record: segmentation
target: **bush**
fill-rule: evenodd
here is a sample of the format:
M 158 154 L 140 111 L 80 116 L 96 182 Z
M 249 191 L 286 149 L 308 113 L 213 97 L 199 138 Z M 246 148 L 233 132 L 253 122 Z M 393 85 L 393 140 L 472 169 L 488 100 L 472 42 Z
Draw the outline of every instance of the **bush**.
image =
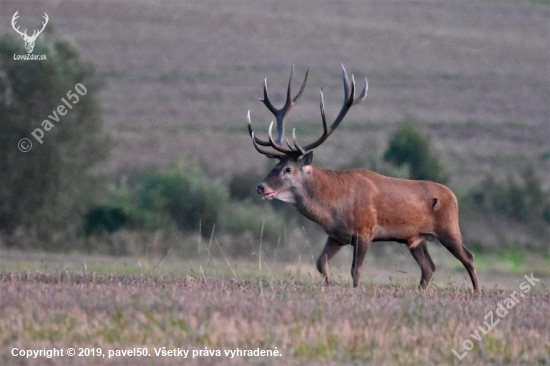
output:
M 429 139 L 421 135 L 416 129 L 415 122 L 412 118 L 408 117 L 394 134 L 384 155 L 384 161 L 390 162 L 398 167 L 405 165 L 409 165 L 409 178 L 416 180 L 429 180 L 441 183 L 448 181 L 448 177 L 441 164 L 436 157 L 432 155 Z
M 89 236 L 96 232 L 105 231 L 111 233 L 120 229 L 126 226 L 128 222 L 128 217 L 121 208 L 102 205 L 89 209 L 85 216 L 85 235 Z
M 143 186 L 139 194 L 139 205 L 141 209 L 168 214 L 180 230 L 184 231 L 195 230 L 200 230 L 202 235 L 208 236 L 218 222 L 220 209 L 225 205 L 229 197 L 224 187 L 208 180 L 197 169 L 191 169 L 184 173 L 174 172 L 161 172 L 145 176 Z

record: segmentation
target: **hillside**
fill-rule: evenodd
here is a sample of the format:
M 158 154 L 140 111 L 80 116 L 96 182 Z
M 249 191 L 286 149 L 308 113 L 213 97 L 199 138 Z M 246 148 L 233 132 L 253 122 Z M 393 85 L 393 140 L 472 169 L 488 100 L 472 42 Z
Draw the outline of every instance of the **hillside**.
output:
M 1 34 L 12 31 L 9 25 L 12 14 L 18 9 L 30 26 L 46 11 L 57 34 L 74 41 L 84 58 L 94 63 L 105 81 L 102 98 L 106 128 L 116 144 L 107 169 L 119 173 L 196 156 L 221 175 L 253 166 L 263 169 L 267 162 L 252 147 L 246 132 L 246 113 L 250 108 L 257 130 L 264 133 L 272 117 L 258 100 L 263 77 L 267 76 L 272 98 L 281 104 L 291 65 L 296 67 L 296 85 L 309 66 L 310 77 L 304 96 L 289 118 L 288 124 L 312 125 L 300 129 L 299 140 L 313 139 L 321 131 L 317 91 L 323 86 L 329 119 L 339 110 L 342 97 L 340 62 L 359 79 L 369 77 L 369 93 L 366 102 L 351 111 L 341 127 L 316 154 L 317 163 L 333 168 L 348 163 L 353 156 L 379 154 L 385 147 L 389 136 L 405 116 L 410 115 L 419 120 L 452 173 L 451 185 L 457 188 L 474 185 L 487 171 L 504 177 L 511 172 L 519 172 L 528 159 L 548 172 L 548 163 L 539 158 L 548 151 L 550 100 L 549 6 L 534 2 L 500 1 L 299 1 L 115 1 L 3 1 L 0 18 Z

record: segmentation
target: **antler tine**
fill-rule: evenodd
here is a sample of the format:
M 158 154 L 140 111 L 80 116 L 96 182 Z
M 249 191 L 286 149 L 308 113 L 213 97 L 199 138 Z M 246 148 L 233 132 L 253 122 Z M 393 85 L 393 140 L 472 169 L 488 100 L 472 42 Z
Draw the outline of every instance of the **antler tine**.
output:
M 322 89 L 321 87 L 320 92 L 320 109 L 322 118 L 323 128 L 323 135 L 326 135 L 328 131 L 328 127 L 327 125 L 325 109 L 324 104 L 324 99 Z
M 12 18 L 12 22 L 11 23 L 13 27 L 15 27 L 15 23 L 16 21 L 19 17 L 18 13 L 18 9 L 13 16 Z
M 277 144 L 273 139 L 272 134 L 273 120 L 270 125 L 268 131 L 268 135 L 271 148 L 272 147 L 276 150 L 284 154 L 288 154 L 289 152 L 290 151 L 279 144 Z M 291 150 L 292 152 L 292 147 Z
M 269 98 L 267 87 L 267 80 L 268 79 L 264 78 L 263 98 L 260 99 L 272 114 L 276 117 L 277 125 L 277 136 L 274 140 L 275 143 L 281 147 L 284 136 L 284 119 L 286 115 L 296 102 L 301 96 L 305 88 L 309 71 L 309 68 L 306 72 L 304 80 L 298 93 L 293 99 L 292 96 L 292 81 L 294 70 L 294 66 L 292 66 L 289 80 L 287 90 L 285 105 L 280 109 L 276 109 L 271 102 Z
M 320 107 L 324 131 L 322 136 L 316 141 L 303 147 L 303 150 L 309 151 L 319 146 L 331 135 L 341 122 L 351 107 L 351 106 L 360 102 L 366 98 L 368 87 L 367 79 L 365 77 L 365 85 L 363 90 L 359 97 L 355 99 L 355 82 L 353 74 L 350 88 L 348 75 L 342 63 L 342 75 L 344 86 L 344 103 L 338 115 L 335 120 L 331 125 L 330 128 L 327 128 L 326 115 L 325 116 L 324 100 L 322 90 L 320 92 Z
M 349 100 L 349 96 L 350 92 L 349 87 L 349 79 L 343 63 L 341 64 L 342 68 L 342 75 L 344 86 L 344 103 Z M 352 88 L 354 87 L 354 83 L 352 83 Z M 352 76 L 352 82 L 353 80 L 353 74 Z
M 299 91 L 292 101 L 294 103 L 300 98 L 305 88 L 309 72 L 309 67 L 306 71 L 305 77 L 303 82 L 301 86 Z M 289 86 L 290 88 L 290 83 L 289 82 Z M 290 89 L 289 88 L 289 91 L 290 93 Z M 293 66 L 292 69 L 293 71 Z
M 20 17 L 18 13 L 18 11 L 16 11 L 12 18 L 12 20 L 11 24 L 14 30 L 21 35 L 23 35 L 27 36 L 26 31 L 28 30 L 25 30 L 25 32 L 21 32 L 19 29 L 19 26 L 16 27 L 16 20 Z
M 270 158 L 280 158 L 285 156 L 285 154 L 281 152 L 277 151 L 269 151 L 261 149 L 257 143 L 257 141 L 254 132 L 251 132 L 251 136 L 253 144 L 256 150 L 260 153 Z
M 268 94 L 267 85 L 267 79 L 268 78 L 264 77 L 263 96 L 264 94 L 263 98 L 260 98 L 260 102 L 261 100 L 267 108 L 272 112 L 272 114 L 276 115 L 278 111 L 274 107 L 270 101 Z M 291 72 L 291 76 L 292 78 L 292 74 Z
M 247 120 L 248 118 L 248 130 L 253 142 L 253 144 L 257 151 L 266 156 L 270 158 L 280 158 L 285 156 L 289 153 L 293 152 L 292 147 L 291 150 L 287 150 L 276 144 L 273 140 L 272 134 L 273 120 L 269 126 L 268 133 L 269 141 L 267 142 L 263 141 L 256 137 L 252 129 L 250 115 L 250 111 L 248 111 Z M 259 147 L 260 146 L 269 146 L 275 149 L 277 151 L 270 151 L 264 150 Z
M 255 142 L 256 143 L 262 146 L 270 146 L 272 145 L 268 142 L 270 141 L 264 141 L 255 136 L 252 128 L 250 116 L 250 110 L 249 110 L 247 115 L 248 125 L 248 130 L 251 137 L 253 137 L 253 138 Z
M 367 95 L 368 89 L 368 82 L 366 77 L 364 80 L 364 85 L 363 90 L 359 97 L 354 100 L 353 104 L 357 104 L 365 99 Z
M 295 128 L 293 128 L 293 134 L 292 132 L 294 147 L 295 145 L 295 151 L 299 152 L 301 155 L 305 155 L 307 152 L 301 147 L 300 146 L 297 142 L 295 131 Z
M 293 142 L 294 146 L 293 147 L 288 139 L 286 139 L 286 141 L 287 145 L 292 152 L 295 153 L 299 153 L 296 155 L 304 155 L 307 153 L 297 142 L 295 131 L 295 128 L 293 128 L 293 132 L 292 134 L 293 138 Z

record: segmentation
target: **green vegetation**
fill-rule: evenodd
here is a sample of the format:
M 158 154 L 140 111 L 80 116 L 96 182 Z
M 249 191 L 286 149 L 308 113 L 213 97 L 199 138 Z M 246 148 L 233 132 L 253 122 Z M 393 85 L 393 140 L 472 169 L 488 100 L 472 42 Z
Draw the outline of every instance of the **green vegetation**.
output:
M 416 180 L 429 180 L 441 183 L 447 182 L 449 177 L 444 171 L 442 164 L 439 161 L 432 153 L 429 139 L 421 134 L 416 128 L 417 122 L 411 117 L 407 117 L 395 133 L 391 139 L 388 147 L 384 154 L 384 161 L 390 162 L 398 167 L 405 165 L 409 166 L 409 178 Z
M 505 215 L 514 220 L 524 223 L 540 223 L 544 222 L 550 226 L 550 192 L 544 190 L 533 168 L 529 168 L 518 178 L 509 177 L 506 183 L 497 182 L 493 177 L 489 176 L 484 179 L 470 194 L 470 198 L 477 207 L 488 212 L 493 212 Z
M 47 55 L 48 61 L 25 61 L 15 60 L 13 55 L 26 53 L 20 38 L 5 34 L 0 40 L 0 230 L 9 246 L 22 246 L 21 241 L 15 238 L 23 232 L 26 238 L 33 237 L 34 246 L 50 250 L 65 250 L 71 248 L 86 202 L 92 197 L 97 186 L 92 169 L 108 155 L 107 142 L 101 131 L 102 123 L 97 95 L 99 83 L 90 64 L 82 61 L 73 47 L 67 42 L 57 39 L 50 33 L 44 33 L 35 47 L 35 53 Z M 16 147 L 22 138 L 28 138 L 33 145 L 31 152 L 22 152 Z M 62 98 L 70 102 L 71 109 L 62 102 Z M 78 82 L 85 88 L 75 87 Z
M 204 238 L 210 238 L 212 233 L 236 235 L 251 234 L 273 246 L 278 243 L 283 232 L 285 223 L 281 216 L 276 214 L 272 206 L 266 206 L 262 209 L 252 200 L 253 188 L 251 191 L 249 184 L 253 186 L 248 175 L 239 172 L 230 180 L 229 187 L 210 178 L 198 168 L 179 165 L 168 170 L 143 174 L 132 178 L 132 183 L 117 188 L 105 195 L 90 207 L 83 219 L 86 236 L 100 235 L 114 232 L 121 229 L 153 232 L 160 230 L 170 232 L 176 229 L 184 236 L 200 233 Z M 231 252 L 238 252 L 239 245 L 237 242 Z M 264 214 L 258 215 L 261 210 Z
M 203 229 L 201 234 L 208 236 L 218 221 L 221 207 L 228 201 L 228 194 L 223 186 L 214 183 L 208 180 L 196 169 L 186 169 L 181 171 L 161 172 L 153 174 L 147 174 L 144 178 L 138 193 L 139 197 L 139 208 L 143 210 L 162 214 L 167 213 L 181 231 L 187 230 L 196 231 Z

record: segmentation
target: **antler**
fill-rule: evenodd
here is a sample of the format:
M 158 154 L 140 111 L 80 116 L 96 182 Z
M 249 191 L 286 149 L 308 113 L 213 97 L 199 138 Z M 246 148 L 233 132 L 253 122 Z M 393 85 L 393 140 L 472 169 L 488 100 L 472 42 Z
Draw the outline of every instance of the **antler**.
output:
M 309 70 L 307 72 L 303 83 L 299 92 L 294 99 L 291 99 L 291 83 L 293 72 L 293 66 L 292 69 L 287 94 L 287 99 L 284 107 L 278 110 L 274 108 L 269 99 L 267 91 L 267 83 L 265 79 L 264 83 L 264 98 L 260 99 L 275 116 L 277 120 L 277 138 L 273 140 L 272 133 L 273 122 L 271 122 L 268 132 L 268 141 L 262 140 L 256 137 L 252 129 L 250 117 L 250 111 L 248 111 L 248 127 L 249 133 L 253 140 L 253 144 L 257 151 L 271 158 L 280 158 L 285 156 L 295 158 L 305 155 L 310 151 L 319 146 L 330 136 L 342 121 L 352 105 L 359 103 L 366 98 L 368 87 L 368 83 L 366 77 L 363 90 L 357 98 L 355 96 L 355 81 L 352 74 L 351 87 L 348 76 L 343 64 L 342 65 L 342 74 L 344 86 L 344 103 L 338 115 L 329 128 L 327 124 L 322 89 L 320 92 L 320 107 L 324 131 L 322 136 L 314 142 L 302 147 L 297 143 L 296 138 L 295 129 L 293 129 L 292 138 L 292 145 L 287 139 L 286 141 L 288 148 L 284 147 L 281 142 L 284 137 L 284 119 L 287 113 L 301 95 L 305 86 Z M 276 151 L 266 151 L 259 146 L 267 146 L 271 147 Z
M 277 122 L 277 136 L 274 140 L 272 134 L 273 120 L 271 123 L 269 129 L 269 139 L 266 141 L 260 139 L 256 137 L 252 129 L 250 115 L 250 111 L 248 111 L 248 127 L 249 133 L 253 140 L 254 145 L 259 152 L 270 157 L 279 157 L 293 153 L 293 151 L 286 148 L 282 145 L 282 141 L 284 138 L 284 124 L 286 115 L 303 93 L 307 80 L 309 69 L 306 72 L 304 80 L 299 91 L 293 99 L 292 94 L 291 86 L 294 69 L 293 65 L 291 71 L 288 85 L 285 105 L 280 109 L 276 109 L 270 101 L 267 89 L 267 78 L 264 79 L 264 83 L 263 92 L 264 96 L 260 99 L 268 109 L 275 117 Z M 275 152 L 268 152 L 262 149 L 257 145 L 264 146 L 269 146 L 275 149 Z
M 22 36 L 26 38 L 26 39 L 30 39 L 37 38 L 42 32 L 45 28 L 48 22 L 49 18 L 47 14 L 45 13 L 46 14 L 42 17 L 45 19 L 45 22 L 42 22 L 42 28 L 40 31 L 36 30 L 33 31 L 33 35 L 29 37 L 26 32 L 27 32 L 27 28 L 24 32 L 19 31 L 19 26 L 16 27 L 16 21 L 19 17 L 18 12 L 17 10 L 16 12 L 12 18 L 12 20 L 11 24 L 14 30 Z
M 342 65 L 342 74 L 344 86 L 344 103 L 338 115 L 329 128 L 327 126 L 322 88 L 320 91 L 320 108 L 324 131 L 322 136 L 316 141 L 301 148 L 294 142 L 297 149 L 300 149 L 307 152 L 321 145 L 334 131 L 339 125 L 351 107 L 352 106 L 359 103 L 365 99 L 368 91 L 368 82 L 366 78 L 363 90 L 359 96 L 355 99 L 355 90 L 356 92 L 354 76 L 352 74 L 351 88 L 349 84 L 349 79 L 343 64 Z
M 11 24 L 14 30 L 22 36 L 28 37 L 28 35 L 26 33 L 27 30 L 26 29 L 24 33 L 20 31 L 19 32 L 19 27 L 18 25 L 16 29 L 16 19 L 20 18 L 19 17 L 18 12 L 17 10 L 16 13 L 13 15 Z

